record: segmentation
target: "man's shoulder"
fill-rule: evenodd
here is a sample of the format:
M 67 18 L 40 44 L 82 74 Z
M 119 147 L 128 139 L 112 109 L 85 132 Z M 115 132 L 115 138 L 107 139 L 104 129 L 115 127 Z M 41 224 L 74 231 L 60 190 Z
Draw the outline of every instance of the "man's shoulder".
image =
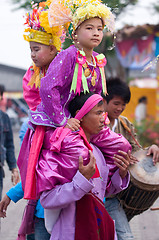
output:
M 122 123 L 123 122 L 128 126 L 132 125 L 131 126 L 134 124 L 133 123 L 129 121 L 127 117 L 120 115 L 121 116 L 117 119 Z

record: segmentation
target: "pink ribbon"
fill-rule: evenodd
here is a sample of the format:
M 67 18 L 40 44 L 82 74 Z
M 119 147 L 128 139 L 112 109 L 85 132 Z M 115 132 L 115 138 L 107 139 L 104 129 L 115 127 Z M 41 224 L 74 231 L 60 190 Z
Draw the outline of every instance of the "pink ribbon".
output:
M 76 62 L 79 64 L 78 69 L 77 82 L 76 91 L 76 95 L 77 93 L 80 94 L 81 90 L 82 75 L 82 66 L 86 61 L 86 56 L 83 56 L 78 50 L 76 58 Z
M 106 65 L 107 61 L 105 57 L 101 59 L 98 59 L 96 56 L 95 58 L 96 62 L 98 67 L 104 67 Z M 97 54 L 97 56 L 98 56 L 98 55 Z
M 76 115 L 75 118 L 79 120 L 85 115 L 96 105 L 101 101 L 104 99 L 98 94 L 93 94 L 92 96 L 88 98 L 86 102 L 85 102 L 83 106 Z

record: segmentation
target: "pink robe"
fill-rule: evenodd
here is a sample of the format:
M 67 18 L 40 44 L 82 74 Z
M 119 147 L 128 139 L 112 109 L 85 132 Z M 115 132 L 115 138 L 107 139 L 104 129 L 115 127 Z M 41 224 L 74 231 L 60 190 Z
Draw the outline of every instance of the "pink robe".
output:
M 38 105 L 40 104 L 41 100 L 39 93 L 39 88 L 36 88 L 34 83 L 33 87 L 29 86 L 31 85 L 28 86 L 29 81 L 30 81 L 32 76 L 34 72 L 32 65 L 27 71 L 24 76 L 23 79 L 23 96 L 30 109 L 31 110 L 35 111 Z

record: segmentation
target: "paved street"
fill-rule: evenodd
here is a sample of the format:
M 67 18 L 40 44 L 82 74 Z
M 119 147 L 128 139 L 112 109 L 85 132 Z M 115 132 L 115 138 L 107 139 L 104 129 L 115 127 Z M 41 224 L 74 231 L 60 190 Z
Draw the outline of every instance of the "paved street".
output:
M 24 208 L 25 204 L 26 204 L 26 200 L 22 199 L 17 203 L 12 202 L 12 200 L 8 208 L 7 214 L 7 218 L 3 219 L 2 217 L 1 219 L 1 223 L 0 240 L 16 240 L 17 234 L 21 221 Z M 6 176 L 4 180 L 4 181 L 3 196 L 7 190 L 8 191 L 12 186 L 11 180 L 11 174 L 9 170 L 7 164 L 5 167 L 5 172 Z M 15 130 L 14 133 L 14 140 L 16 157 L 18 156 L 20 143 L 18 135 L 18 131 Z
M 133 218 L 130 223 L 135 239 L 136 240 L 159 240 L 159 211 L 154 211 L 148 210 L 142 214 Z M 7 218 L 3 219 L 1 219 L 1 223 L 0 240 L 16 240 L 18 229 L 20 225 L 21 220 L 24 207 L 26 203 L 26 200 L 20 200 L 17 204 L 11 203 L 8 208 L 7 214 Z M 4 180 L 4 189 L 3 194 L 12 186 L 11 184 L 10 177 L 10 173 L 8 170 L 7 166 L 5 166 L 6 176 Z M 19 143 L 18 132 L 14 130 L 14 138 L 15 144 L 16 156 L 18 156 L 19 150 Z M 153 207 L 159 207 L 159 198 L 155 203 Z M 43 239 L 38 239 L 41 240 Z

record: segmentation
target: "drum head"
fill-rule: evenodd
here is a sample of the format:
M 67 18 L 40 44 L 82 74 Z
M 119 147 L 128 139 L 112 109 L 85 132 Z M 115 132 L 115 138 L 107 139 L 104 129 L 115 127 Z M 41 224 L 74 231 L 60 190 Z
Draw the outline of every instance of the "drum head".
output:
M 139 161 L 139 162 L 135 164 L 130 166 L 129 170 L 132 177 L 132 181 L 134 180 L 138 186 L 139 183 L 139 186 L 141 182 L 142 186 L 143 189 L 143 185 L 145 184 L 146 188 L 148 188 L 150 187 L 151 190 L 155 190 L 155 185 L 156 187 L 156 191 L 159 187 L 159 163 L 158 163 L 155 165 L 153 165 L 153 160 L 152 156 L 147 156 L 147 150 L 142 150 L 142 149 L 133 154 Z M 150 186 L 148 186 L 149 184 Z M 138 181 L 138 184 L 137 183 Z

